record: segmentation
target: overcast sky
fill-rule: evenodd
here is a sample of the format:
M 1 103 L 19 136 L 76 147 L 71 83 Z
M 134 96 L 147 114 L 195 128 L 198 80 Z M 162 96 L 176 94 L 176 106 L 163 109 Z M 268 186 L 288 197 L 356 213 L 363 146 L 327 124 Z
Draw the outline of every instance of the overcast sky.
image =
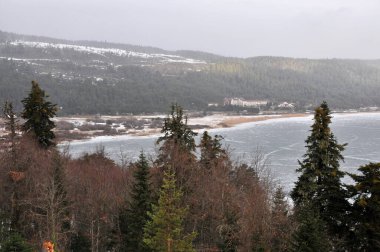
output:
M 107 41 L 159 47 L 170 50 L 184 49 L 205 51 L 228 56 L 248 57 L 265 55 L 316 58 L 380 58 L 380 0 L 133 0 L 0 0 L 0 30 L 19 33 L 78 40 L 82 39 Z

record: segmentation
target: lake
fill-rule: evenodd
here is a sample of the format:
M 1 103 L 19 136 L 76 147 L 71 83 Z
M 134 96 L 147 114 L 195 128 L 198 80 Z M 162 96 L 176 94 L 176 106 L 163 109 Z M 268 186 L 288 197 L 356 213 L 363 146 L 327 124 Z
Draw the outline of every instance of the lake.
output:
M 234 159 L 248 161 L 259 151 L 263 157 L 274 178 L 283 186 L 286 191 L 290 191 L 298 176 L 295 171 L 298 166 L 297 160 L 300 160 L 305 152 L 305 140 L 309 134 L 310 127 L 313 122 L 312 115 L 305 117 L 274 119 L 243 124 L 230 128 L 208 130 L 212 135 L 217 134 L 224 136 L 224 143 L 232 152 Z M 345 161 L 342 165 L 342 170 L 354 173 L 359 166 L 371 162 L 380 162 L 380 113 L 356 113 L 354 114 L 333 114 L 331 127 L 339 143 L 347 143 L 348 145 L 343 153 Z M 108 156 L 119 163 L 122 156 L 131 159 L 136 159 L 142 149 L 146 153 L 154 156 L 157 148 L 155 142 L 158 136 L 133 136 L 99 137 L 88 140 L 70 142 L 69 146 L 70 154 L 75 158 L 86 152 L 94 152 L 99 146 L 103 146 Z M 349 182 L 349 178 L 345 178 L 345 182 Z

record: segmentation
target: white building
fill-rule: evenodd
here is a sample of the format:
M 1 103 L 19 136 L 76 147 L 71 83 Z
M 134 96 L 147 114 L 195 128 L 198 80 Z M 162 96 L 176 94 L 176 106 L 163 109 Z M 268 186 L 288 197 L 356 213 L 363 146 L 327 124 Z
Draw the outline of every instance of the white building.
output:
M 208 107 L 217 107 L 220 105 L 217 103 L 208 103 Z
M 224 101 L 224 106 L 233 105 L 231 106 L 248 107 L 258 107 L 265 106 L 267 105 L 269 101 L 267 100 L 246 100 L 242 98 L 225 98 Z
M 284 103 L 280 103 L 278 106 L 278 108 L 282 108 L 293 109 L 295 108 L 294 104 L 286 102 L 282 102 Z

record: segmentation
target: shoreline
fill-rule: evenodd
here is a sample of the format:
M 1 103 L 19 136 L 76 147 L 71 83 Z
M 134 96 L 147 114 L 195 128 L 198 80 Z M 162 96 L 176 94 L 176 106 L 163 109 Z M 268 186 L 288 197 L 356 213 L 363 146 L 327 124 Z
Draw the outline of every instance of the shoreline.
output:
M 231 118 L 226 119 L 219 124 L 221 129 L 222 128 L 230 128 L 241 124 L 255 122 L 263 121 L 280 119 L 285 118 L 292 118 L 305 117 L 310 115 L 312 114 L 302 113 L 297 113 L 293 114 L 287 114 L 267 115 L 262 115 L 249 117 L 243 116 L 235 116 L 237 117 L 232 116 Z
M 190 117 L 188 120 L 188 124 L 194 131 L 199 132 L 206 130 L 213 130 L 233 128 L 239 126 L 250 123 L 261 122 L 265 121 L 292 118 L 301 118 L 311 116 L 314 114 L 305 112 L 307 113 L 295 113 L 273 114 L 251 115 L 232 115 L 224 113 L 220 113 L 199 117 Z M 126 130 L 122 130 L 112 134 L 107 134 L 100 130 L 96 130 L 82 131 L 77 129 L 71 130 L 57 130 L 56 132 L 58 145 L 61 145 L 70 143 L 85 142 L 100 139 L 107 141 L 117 138 L 135 138 L 158 137 L 161 135 L 161 127 L 148 127 L 146 126 L 138 129 L 133 128 Z M 166 115 L 153 115 L 123 116 L 102 116 L 102 120 L 124 120 L 132 118 L 135 120 L 144 120 L 156 118 L 161 118 L 162 120 L 168 116 Z M 74 116 L 72 117 L 67 116 L 63 117 L 56 117 L 54 122 L 77 123 L 88 123 L 89 120 L 95 120 L 96 116 Z M 365 115 L 378 114 L 380 113 L 380 111 L 359 112 L 333 112 L 332 115 L 339 116 L 347 116 L 361 114 Z M 5 130 L 0 129 L 0 137 L 5 134 Z
M 188 119 L 188 125 L 196 132 L 207 130 L 222 129 L 233 128 L 241 125 L 255 122 L 259 122 L 271 120 L 275 120 L 289 118 L 298 118 L 310 116 L 312 114 L 306 113 L 289 113 L 285 114 L 261 115 L 248 115 L 250 116 L 232 115 L 220 114 L 201 117 L 194 117 Z M 161 134 L 161 128 L 157 128 L 153 129 L 137 130 L 128 133 L 112 135 L 85 135 L 85 137 L 81 139 L 64 139 L 57 144 L 64 145 L 70 143 L 81 143 L 89 141 L 107 140 L 111 140 L 117 138 L 122 138 L 129 139 L 134 138 L 159 137 Z

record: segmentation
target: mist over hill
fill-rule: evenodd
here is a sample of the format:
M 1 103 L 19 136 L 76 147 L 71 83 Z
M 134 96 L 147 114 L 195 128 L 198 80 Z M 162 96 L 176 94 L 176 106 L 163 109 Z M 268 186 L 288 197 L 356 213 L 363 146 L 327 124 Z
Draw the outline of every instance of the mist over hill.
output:
M 110 114 L 123 113 L 166 112 L 171 102 L 177 102 L 189 109 L 206 110 L 208 103 L 222 103 L 225 97 L 240 97 L 248 99 L 267 99 L 274 103 L 285 101 L 295 103 L 298 109 L 316 105 L 325 99 L 333 109 L 343 109 L 373 106 L 380 106 L 380 60 L 359 60 L 325 59 L 316 60 L 276 57 L 230 58 L 202 52 L 190 51 L 166 51 L 159 48 L 91 41 L 73 41 L 0 32 L 0 104 L 9 99 L 20 109 L 20 102 L 30 89 L 30 80 L 37 80 L 50 96 L 51 100 L 61 107 L 60 114 Z

